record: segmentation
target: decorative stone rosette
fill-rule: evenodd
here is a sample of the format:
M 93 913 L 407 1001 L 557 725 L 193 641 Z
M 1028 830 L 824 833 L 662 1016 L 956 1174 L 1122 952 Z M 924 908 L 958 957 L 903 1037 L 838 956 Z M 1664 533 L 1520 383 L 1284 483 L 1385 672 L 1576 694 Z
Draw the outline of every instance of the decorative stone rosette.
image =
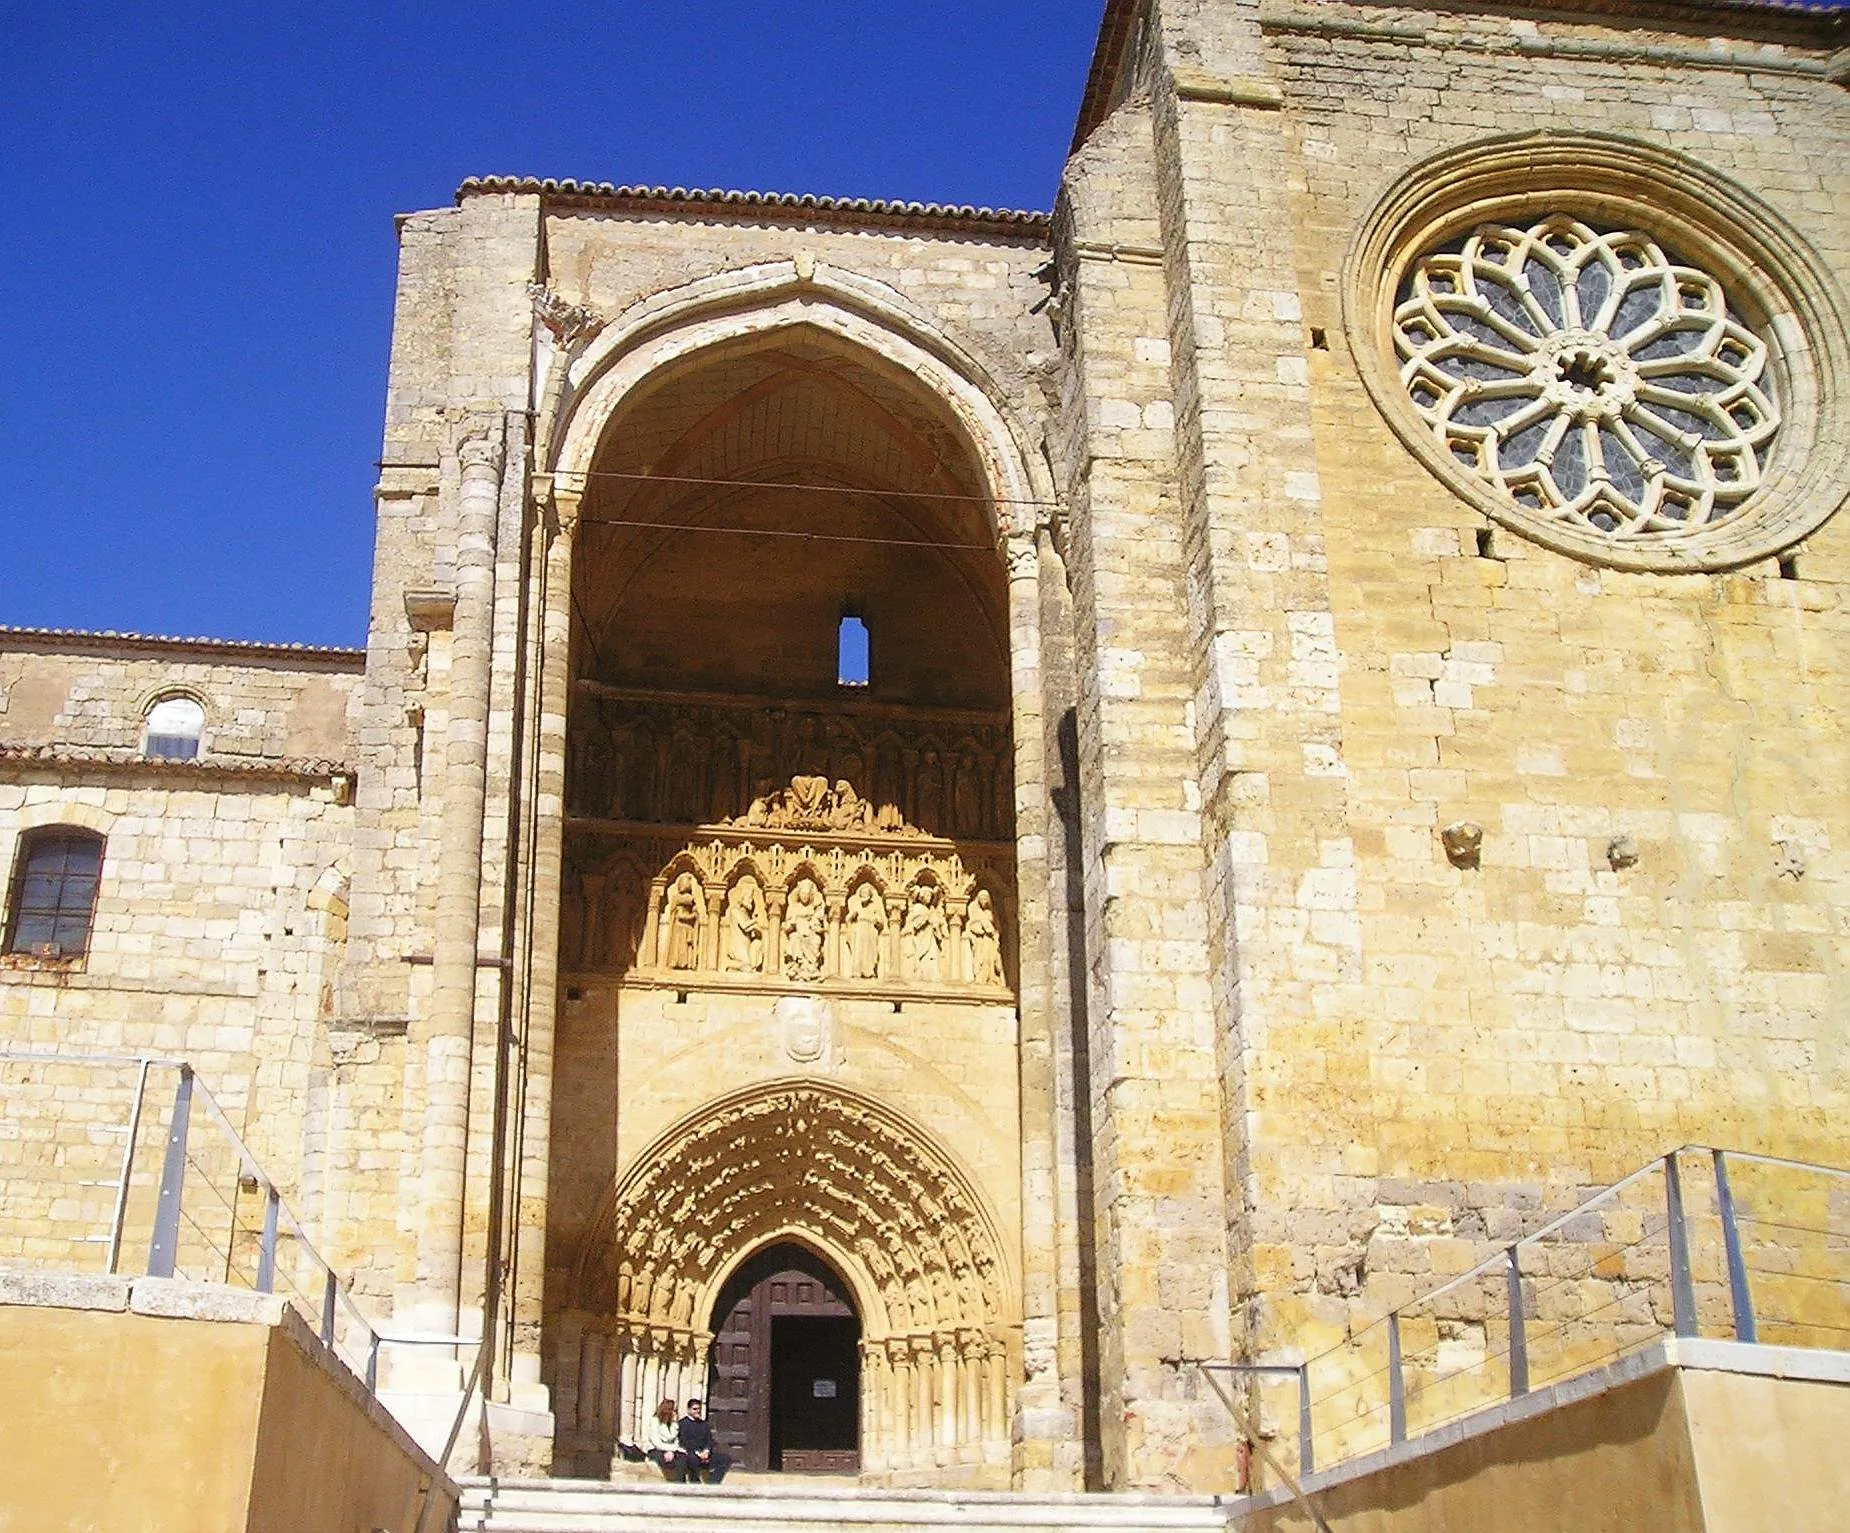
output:
M 1401 379 L 1415 409 L 1453 461 L 1527 512 L 1619 541 L 1645 536 L 1674 537 L 1736 517 L 1758 490 L 1782 418 L 1770 387 L 1767 344 L 1732 313 L 1722 283 L 1637 230 L 1601 229 L 1562 214 L 1522 227 L 1490 223 L 1415 262 L 1403 283 L 1392 326 Z
M 1411 455 L 1478 513 L 1547 548 L 1594 565 L 1640 572 L 1687 573 L 1736 569 L 1793 550 L 1845 504 L 1850 465 L 1842 402 L 1850 396 L 1850 320 L 1836 278 L 1806 235 L 1730 178 L 1690 156 L 1621 135 L 1554 131 L 1469 139 L 1404 170 L 1361 221 L 1341 278 L 1345 331 L 1364 386 Z

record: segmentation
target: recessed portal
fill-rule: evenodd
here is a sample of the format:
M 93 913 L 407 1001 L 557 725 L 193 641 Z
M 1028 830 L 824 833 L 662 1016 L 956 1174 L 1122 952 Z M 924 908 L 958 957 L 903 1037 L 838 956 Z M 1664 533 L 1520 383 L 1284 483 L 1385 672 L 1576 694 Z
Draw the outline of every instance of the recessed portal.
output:
M 796 1472 L 856 1472 L 860 1464 L 860 1322 L 842 1280 L 824 1262 L 800 1246 L 773 1246 L 745 1264 L 729 1281 L 715 1307 L 708 1395 L 710 1420 L 722 1447 L 745 1469 Z

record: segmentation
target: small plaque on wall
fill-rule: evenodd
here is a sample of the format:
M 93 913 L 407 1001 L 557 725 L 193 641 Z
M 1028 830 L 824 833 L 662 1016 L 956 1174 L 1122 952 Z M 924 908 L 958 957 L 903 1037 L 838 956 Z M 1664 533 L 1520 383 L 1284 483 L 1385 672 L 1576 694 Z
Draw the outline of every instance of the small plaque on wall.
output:
M 833 1379 L 814 1379 L 812 1386 L 812 1392 L 813 1398 L 822 1399 L 832 1399 L 837 1397 L 837 1381 Z

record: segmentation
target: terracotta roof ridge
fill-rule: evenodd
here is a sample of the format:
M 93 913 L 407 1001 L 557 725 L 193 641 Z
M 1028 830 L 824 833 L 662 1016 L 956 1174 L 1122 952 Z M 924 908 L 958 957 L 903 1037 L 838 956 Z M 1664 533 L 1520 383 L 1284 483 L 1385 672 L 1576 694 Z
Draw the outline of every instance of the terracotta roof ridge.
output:
M 213 755 L 185 760 L 146 756 L 136 747 L 89 747 L 58 743 L 32 745 L 0 742 L 0 762 L 17 762 L 139 768 L 168 772 L 260 776 L 313 777 L 354 776 L 354 766 L 331 757 L 244 757 Z
M 841 214 L 903 222 L 918 221 L 1010 228 L 1026 233 L 1040 233 L 1051 227 L 1051 216 L 1042 211 L 932 202 L 739 189 L 631 185 L 548 177 L 490 175 L 466 177 L 457 191 L 457 200 L 473 195 L 514 192 L 618 202 L 741 208 L 761 208 L 794 213 Z
M 365 648 L 315 645 L 306 643 L 152 634 L 130 631 L 32 627 L 0 624 L 0 649 L 11 639 L 102 647 L 113 645 L 144 647 L 165 647 L 234 652 L 240 655 L 364 661 Z

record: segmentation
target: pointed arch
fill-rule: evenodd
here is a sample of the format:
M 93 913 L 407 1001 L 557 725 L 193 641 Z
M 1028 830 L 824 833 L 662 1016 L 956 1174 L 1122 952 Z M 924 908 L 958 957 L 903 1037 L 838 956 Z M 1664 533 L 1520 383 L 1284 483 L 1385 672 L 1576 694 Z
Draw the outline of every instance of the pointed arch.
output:
M 568 364 L 556 419 L 542 423 L 543 467 L 581 487 L 591 470 L 606 426 L 641 382 L 718 345 L 801 326 L 815 329 L 885 362 L 940 398 L 983 471 L 992 498 L 986 512 L 997 540 L 1036 523 L 1035 509 L 1050 507 L 1055 497 L 1051 473 L 1011 414 L 1008 392 L 981 359 L 896 290 L 871 278 L 820 262 L 777 261 L 705 277 L 642 300 L 603 329 L 581 356 Z
M 996 1333 L 1015 1324 L 1015 1283 L 994 1216 L 956 1155 L 896 1110 L 838 1086 L 804 1079 L 753 1087 L 719 1100 L 663 1133 L 607 1195 L 582 1250 L 575 1281 L 577 1307 L 635 1323 L 698 1327 L 740 1258 L 776 1236 L 800 1237 L 837 1266 L 856 1291 L 869 1339 L 974 1328 Z

